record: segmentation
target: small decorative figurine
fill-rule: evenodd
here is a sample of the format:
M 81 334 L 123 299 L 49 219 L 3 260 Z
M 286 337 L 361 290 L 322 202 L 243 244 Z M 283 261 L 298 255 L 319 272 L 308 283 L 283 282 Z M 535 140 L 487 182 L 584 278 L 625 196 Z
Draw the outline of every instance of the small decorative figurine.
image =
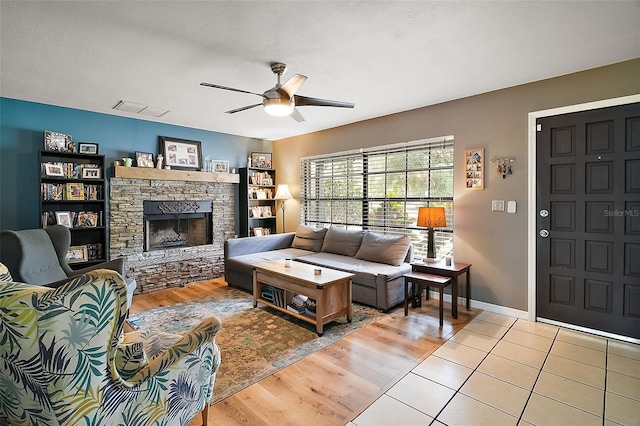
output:
M 157 157 L 157 161 L 156 168 L 158 169 L 162 169 L 163 165 L 163 160 L 164 158 L 162 154 L 158 154 Z

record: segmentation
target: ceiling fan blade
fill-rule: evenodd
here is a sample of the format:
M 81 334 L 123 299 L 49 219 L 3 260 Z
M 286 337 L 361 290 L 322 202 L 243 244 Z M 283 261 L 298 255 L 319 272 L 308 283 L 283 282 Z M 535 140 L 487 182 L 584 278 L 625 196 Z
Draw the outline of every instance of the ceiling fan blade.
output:
M 284 91 L 289 97 L 289 98 L 293 97 L 294 93 L 303 85 L 307 78 L 306 76 L 299 74 L 295 74 L 286 82 L 280 86 L 280 90 Z
M 247 110 L 262 105 L 262 103 L 257 103 L 259 104 L 255 104 L 246 106 L 231 110 L 227 111 L 226 112 L 226 113 L 231 114 Z
M 294 95 L 294 101 L 296 106 L 324 106 L 335 107 L 350 108 L 354 108 L 355 104 L 346 102 L 307 97 L 304 96 Z
M 294 108 L 294 109 L 290 115 L 290 116 L 298 122 L 302 122 L 305 121 L 304 117 L 301 115 L 297 108 Z
M 262 97 L 264 95 L 257 93 L 243 90 L 224 86 L 209 83 L 203 82 L 199 85 L 215 88 L 232 91 L 257 95 Z

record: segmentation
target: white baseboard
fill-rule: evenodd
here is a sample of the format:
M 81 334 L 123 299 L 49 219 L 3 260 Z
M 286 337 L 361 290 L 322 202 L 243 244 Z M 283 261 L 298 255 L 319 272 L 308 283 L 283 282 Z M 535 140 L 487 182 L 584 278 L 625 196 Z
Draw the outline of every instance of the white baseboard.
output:
M 537 317 L 534 322 L 541 322 L 587 333 L 593 334 L 607 338 L 614 339 L 636 344 L 640 344 L 640 339 L 633 338 L 609 333 L 601 331 L 564 323 L 548 319 Z M 470 304 L 472 308 L 477 308 L 485 311 L 531 321 L 529 318 L 528 312 L 502 306 L 474 300 L 472 299 Z M 435 291 L 429 291 L 430 298 L 439 299 L 439 292 Z M 466 297 L 458 297 L 458 305 L 466 305 Z M 450 294 L 444 294 L 444 301 L 451 303 L 452 298 Z
M 528 319 L 528 312 L 498 305 L 488 303 L 471 299 L 470 302 L 471 307 L 494 313 L 513 317 L 521 319 Z M 432 298 L 439 299 L 439 292 L 434 291 L 430 291 L 430 297 Z M 458 305 L 466 305 L 466 298 L 462 297 L 458 297 Z M 444 301 L 451 302 L 452 298 L 450 294 L 444 294 Z

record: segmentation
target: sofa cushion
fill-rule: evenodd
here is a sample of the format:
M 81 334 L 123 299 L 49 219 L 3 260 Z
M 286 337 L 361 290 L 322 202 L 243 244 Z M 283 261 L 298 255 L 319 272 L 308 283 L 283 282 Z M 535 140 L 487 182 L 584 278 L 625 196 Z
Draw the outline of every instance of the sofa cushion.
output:
M 0 263 L 0 281 L 8 281 L 12 283 L 13 279 L 8 269 L 5 264 Z
M 301 224 L 297 228 L 292 246 L 292 247 L 300 249 L 309 250 L 316 252 L 320 252 L 327 229 L 323 228 L 320 229 L 307 226 Z
M 312 254 L 313 252 L 306 250 L 291 248 L 286 249 L 275 250 L 264 252 L 254 253 L 237 256 L 225 259 L 225 265 L 227 269 L 231 269 L 248 274 L 252 274 L 253 266 L 268 261 L 281 260 L 287 258 L 291 258 L 295 259 L 301 256 Z M 259 239 L 263 237 L 255 237 Z
M 297 261 L 316 266 L 320 266 L 355 274 L 353 281 L 365 287 L 376 289 L 377 274 L 372 268 L 370 263 L 356 258 L 330 253 L 322 252 L 296 258 Z M 386 265 L 376 264 L 380 266 L 388 266 Z
M 306 263 L 317 266 L 321 266 L 346 272 L 354 273 L 353 282 L 359 285 L 375 289 L 379 280 L 383 277 L 383 280 L 391 280 L 400 277 L 404 274 L 411 271 L 411 265 L 407 264 L 403 264 L 400 266 L 394 266 L 377 262 L 372 262 L 347 256 L 339 255 L 331 253 L 321 252 L 295 258 L 296 261 Z
M 385 235 L 369 232 L 364 235 L 362 243 L 355 257 L 359 259 L 383 263 L 395 266 L 400 266 L 407 255 L 411 242 L 408 236 L 401 236 Z
M 331 227 L 327 230 L 321 250 L 323 252 L 333 253 L 348 256 L 355 256 L 361 245 L 364 233 L 364 231 L 350 231 L 335 227 Z

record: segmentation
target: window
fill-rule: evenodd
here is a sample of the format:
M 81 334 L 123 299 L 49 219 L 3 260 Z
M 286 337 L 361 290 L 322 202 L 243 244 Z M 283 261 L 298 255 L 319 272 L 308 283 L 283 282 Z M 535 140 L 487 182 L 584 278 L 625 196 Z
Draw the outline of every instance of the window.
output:
M 436 257 L 442 257 L 452 253 L 453 206 L 453 136 L 440 138 L 305 158 L 301 159 L 301 216 L 303 223 L 319 227 L 336 226 L 347 229 L 363 229 L 386 234 L 410 235 L 417 256 L 426 258 L 427 246 L 427 230 L 416 226 L 418 208 L 424 206 L 443 206 L 446 212 L 447 227 L 435 229 Z

